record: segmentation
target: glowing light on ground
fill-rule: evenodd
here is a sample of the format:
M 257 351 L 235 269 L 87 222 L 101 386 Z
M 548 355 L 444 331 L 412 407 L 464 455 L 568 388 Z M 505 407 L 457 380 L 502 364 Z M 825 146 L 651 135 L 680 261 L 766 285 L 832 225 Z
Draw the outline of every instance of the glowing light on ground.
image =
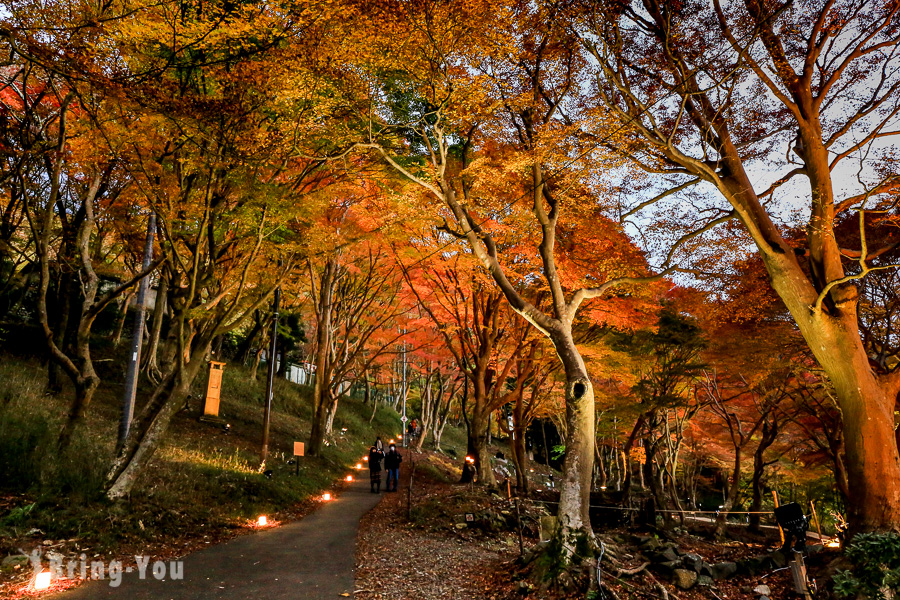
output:
M 262 527 L 267 525 L 268 524 L 267 517 L 263 515 L 258 517 L 258 521 L 257 522 L 258 526 Z
M 357 463 L 355 466 L 356 469 L 362 469 L 362 465 L 361 463 Z
M 349 474 L 346 478 L 347 483 L 348 482 L 352 482 L 353 481 L 353 477 L 350 475 Z
M 35 576 L 34 589 L 39 591 L 48 589 L 51 584 L 51 571 L 47 570 L 43 570 Z
M 332 499 L 331 494 L 326 492 L 322 496 L 322 500 L 324 501 L 328 501 Z

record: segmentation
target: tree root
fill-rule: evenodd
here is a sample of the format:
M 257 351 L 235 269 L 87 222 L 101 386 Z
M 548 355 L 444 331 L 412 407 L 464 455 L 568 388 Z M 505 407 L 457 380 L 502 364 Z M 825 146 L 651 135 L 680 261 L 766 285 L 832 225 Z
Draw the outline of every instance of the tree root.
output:
M 653 584 L 660 592 L 662 596 L 663 600 L 670 600 L 670 595 L 672 600 L 680 600 L 680 598 L 673 592 L 668 591 L 665 586 L 661 583 L 647 570 L 646 574 L 649 578 Z
M 642 572 L 652 563 L 649 562 L 645 562 L 637 567 L 629 569 L 623 569 L 613 565 L 613 570 L 616 576 L 620 577 L 623 576 L 633 576 Z

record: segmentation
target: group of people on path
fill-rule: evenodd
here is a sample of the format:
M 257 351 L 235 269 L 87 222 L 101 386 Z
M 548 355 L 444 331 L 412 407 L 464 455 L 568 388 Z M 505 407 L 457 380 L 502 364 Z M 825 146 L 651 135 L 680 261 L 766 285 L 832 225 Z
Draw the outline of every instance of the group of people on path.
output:
M 402 456 L 397 450 L 395 444 L 391 443 L 387 452 L 384 452 L 384 445 L 379 435 L 374 444 L 370 449 L 368 460 L 372 493 L 380 493 L 382 477 L 382 462 L 387 473 L 386 492 L 397 492 L 399 473 L 399 468 L 402 461 Z

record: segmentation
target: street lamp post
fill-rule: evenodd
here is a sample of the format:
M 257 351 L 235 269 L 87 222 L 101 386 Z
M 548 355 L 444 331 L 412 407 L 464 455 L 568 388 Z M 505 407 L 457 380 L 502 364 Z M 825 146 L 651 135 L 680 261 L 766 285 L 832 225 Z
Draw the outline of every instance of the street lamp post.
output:
M 263 438 L 261 455 L 262 463 L 265 464 L 268 453 L 271 407 L 272 403 L 274 378 L 276 373 L 277 331 L 280 304 L 281 290 L 280 286 L 275 290 L 273 304 L 273 320 L 268 361 L 266 395 L 264 418 Z
M 122 447 L 129 432 L 133 416 L 144 329 L 144 316 L 147 292 L 149 287 L 149 275 L 145 275 L 140 281 L 136 301 L 136 307 L 131 347 L 122 404 L 122 412 L 118 432 L 117 447 Z M 156 214 L 152 210 L 149 215 L 142 267 L 142 272 L 146 272 L 152 263 L 154 239 L 156 228 Z M 157 302 L 162 301 L 158 297 Z

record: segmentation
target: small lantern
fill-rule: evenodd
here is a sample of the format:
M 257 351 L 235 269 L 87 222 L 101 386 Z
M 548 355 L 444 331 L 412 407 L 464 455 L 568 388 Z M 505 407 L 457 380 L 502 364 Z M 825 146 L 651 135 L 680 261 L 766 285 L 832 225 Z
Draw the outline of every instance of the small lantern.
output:
M 398 439 L 402 440 L 403 438 L 402 434 L 398 434 Z
M 324 494 L 323 492 L 322 499 L 323 501 L 327 501 L 331 500 L 331 494 L 327 492 L 325 492 Z
M 389 442 L 389 444 L 394 444 L 396 443 L 394 439 L 390 439 Z
M 361 463 L 357 463 L 355 466 L 356 469 L 359 470 L 363 468 Z
M 267 518 L 264 514 L 258 517 L 257 525 L 261 527 L 267 526 Z
M 43 570 L 35 576 L 34 589 L 37 590 L 45 590 L 49 588 L 51 584 L 51 578 L 52 574 L 50 570 Z
M 348 475 L 346 478 L 347 483 L 348 482 L 352 482 L 353 480 L 353 479 L 352 475 Z
M 368 461 L 369 459 L 369 457 L 368 456 L 364 456 L 363 459 L 363 461 Z

